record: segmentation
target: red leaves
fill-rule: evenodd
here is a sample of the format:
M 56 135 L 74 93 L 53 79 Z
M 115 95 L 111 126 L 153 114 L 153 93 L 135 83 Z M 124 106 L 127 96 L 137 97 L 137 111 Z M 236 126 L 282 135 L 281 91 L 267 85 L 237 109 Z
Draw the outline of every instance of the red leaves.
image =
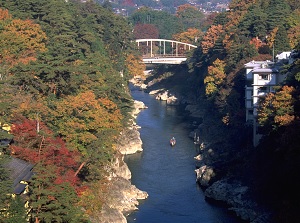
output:
M 14 144 L 10 146 L 13 155 L 19 158 L 27 161 L 34 164 L 38 163 L 42 165 L 46 168 L 50 168 L 51 170 L 55 172 L 56 178 L 54 181 L 55 184 L 61 184 L 67 182 L 74 186 L 79 184 L 79 179 L 75 175 L 76 170 L 80 164 L 80 154 L 75 151 L 71 151 L 66 147 L 65 143 L 62 139 L 58 137 L 54 137 L 52 133 L 42 122 L 38 122 L 34 120 L 23 119 L 18 123 L 14 124 L 12 128 L 12 133 L 14 136 Z
M 159 32 L 158 30 L 154 25 L 150 24 L 138 24 L 136 25 L 135 25 L 133 33 L 136 40 L 137 39 L 157 39 L 159 36 Z

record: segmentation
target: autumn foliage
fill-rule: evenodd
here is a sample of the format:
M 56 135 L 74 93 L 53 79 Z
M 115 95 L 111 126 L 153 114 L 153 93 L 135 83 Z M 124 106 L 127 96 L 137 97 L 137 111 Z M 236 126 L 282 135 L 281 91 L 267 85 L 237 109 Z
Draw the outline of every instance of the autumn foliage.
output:
M 203 52 L 204 53 L 208 53 L 209 50 L 214 47 L 214 46 L 216 42 L 220 36 L 224 31 L 223 26 L 221 25 L 212 25 L 208 30 L 204 36 L 202 42 L 201 41 L 201 45 Z
M 281 126 L 286 126 L 292 123 L 295 119 L 293 101 L 293 96 L 292 96 L 295 90 L 293 87 L 285 86 L 283 86 L 281 90 L 275 93 L 269 93 L 262 101 L 261 99 L 260 105 L 258 111 L 258 120 L 261 125 L 265 125 L 266 126 L 268 125 L 275 129 Z
M 222 84 L 226 76 L 224 68 L 225 68 L 225 62 L 221 60 L 217 59 L 213 62 L 213 65 L 208 67 L 208 75 L 205 77 L 204 82 L 206 85 L 206 95 L 211 95 L 217 91 L 219 86 Z
M 72 185 L 78 185 L 79 180 L 75 174 L 76 169 L 80 166 L 80 154 L 75 151 L 70 151 L 66 146 L 62 139 L 57 137 L 54 137 L 52 132 L 41 122 L 38 122 L 34 120 L 30 120 L 22 118 L 19 122 L 14 124 L 11 131 L 14 136 L 14 144 L 10 147 L 12 155 L 16 157 L 27 161 L 33 164 L 40 164 L 53 170 L 55 170 L 56 178 L 53 183 L 60 184 L 66 182 L 70 183 Z
M 147 70 L 145 64 L 142 63 L 142 58 L 132 55 L 134 54 L 129 54 L 126 58 L 126 65 L 129 72 L 131 76 L 139 76 L 143 77 L 143 71 Z
M 0 64 L 8 66 L 9 69 L 16 64 L 21 63 L 25 64 L 30 62 L 36 60 L 37 52 L 42 52 L 46 51 L 46 35 L 41 29 L 40 25 L 33 23 L 33 21 L 29 20 L 12 19 L 7 10 L 0 9 L 0 24 L 2 28 L 0 32 Z
M 135 40 L 136 39 L 157 39 L 159 36 L 158 30 L 154 25 L 150 24 L 144 24 L 138 23 L 140 24 L 135 25 L 133 33 L 134 33 Z
M 203 36 L 203 32 L 201 30 L 194 28 L 190 28 L 186 31 L 181 33 L 175 34 L 174 33 L 173 38 L 174 40 L 186 43 L 195 44 L 198 40 L 199 39 Z

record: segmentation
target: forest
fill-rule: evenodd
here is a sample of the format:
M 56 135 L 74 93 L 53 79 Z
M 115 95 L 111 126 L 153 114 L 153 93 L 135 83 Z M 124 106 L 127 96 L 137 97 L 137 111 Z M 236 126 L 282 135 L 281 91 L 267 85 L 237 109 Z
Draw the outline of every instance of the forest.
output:
M 133 103 L 127 88 L 128 79 L 134 74 L 143 71 L 143 66 L 133 66 L 139 59 L 132 41 L 132 35 L 130 27 L 125 19 L 114 15 L 110 10 L 92 2 L 83 4 L 79 1 L 47 0 L 9 1 L 0 1 L 0 121 L 1 127 L 7 125 L 11 127 L 9 135 L 6 131 L 1 131 L 1 139 L 13 139 L 11 145 L 1 145 L 1 164 L 9 161 L 10 155 L 34 164 L 34 175 L 30 183 L 28 201 L 31 208 L 29 222 L 89 222 L 89 217 L 100 209 L 104 198 L 108 165 L 114 157 L 116 140 L 122 128 L 127 125 L 129 112 Z M 1 222 L 23 222 L 27 217 L 24 207 L 24 201 L 10 198 L 12 181 L 11 183 L 7 170 L 1 165 L 0 198 Z
M 128 113 L 131 109 L 132 101 L 127 85 L 131 77 L 142 73 L 144 66 L 139 63 L 140 57 L 133 40 L 137 38 L 166 38 L 195 44 L 199 47 L 188 56 L 187 64 L 181 67 L 182 71 L 190 74 L 185 84 L 189 85 L 189 94 L 193 94 L 199 103 L 204 103 L 210 116 L 203 122 L 213 122 L 215 131 L 222 129 L 227 133 L 218 138 L 218 142 L 226 152 L 221 161 L 233 166 L 228 172 L 238 175 L 242 171 L 251 170 L 246 181 L 254 187 L 253 192 L 263 203 L 267 199 L 276 211 L 273 222 L 292 222 L 299 217 L 299 181 L 299 136 L 300 28 L 300 3 L 296 0 L 232 0 L 229 11 L 205 16 L 194 7 L 187 4 L 178 6 L 176 13 L 172 14 L 143 7 L 127 18 L 115 15 L 108 4 L 100 5 L 92 1 L 83 2 L 75 0 L 0 0 L 0 127 L 11 126 L 10 132 L 0 131 L 0 138 L 11 140 L 10 144 L 1 145 L 0 212 L 2 222 L 24 222 L 25 218 L 31 222 L 89 222 L 92 216 L 101 209 L 106 196 L 108 167 L 114 157 L 118 134 L 128 123 Z M 244 91 L 245 81 L 245 71 L 244 64 L 252 60 L 271 60 L 273 47 L 276 52 L 295 50 L 295 62 L 281 70 L 289 75 L 283 85 L 277 87 L 277 92 L 262 99 L 259 121 L 265 136 L 258 148 L 253 149 L 249 137 L 249 127 L 245 123 Z M 35 174 L 30 182 L 30 189 L 27 199 L 32 212 L 26 213 L 22 199 L 11 199 L 11 180 L 5 166 L 11 156 L 35 164 Z M 167 72 L 173 68 L 166 66 L 157 69 Z M 237 134 L 242 136 L 237 140 Z

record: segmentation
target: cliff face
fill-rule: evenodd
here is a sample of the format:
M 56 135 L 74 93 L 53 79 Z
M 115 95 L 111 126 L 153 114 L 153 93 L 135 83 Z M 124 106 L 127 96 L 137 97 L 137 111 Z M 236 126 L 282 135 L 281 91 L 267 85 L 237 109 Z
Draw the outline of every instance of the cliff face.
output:
M 138 209 L 137 207 L 140 199 L 146 199 L 148 196 L 147 192 L 141 191 L 135 186 L 131 184 L 131 173 L 127 165 L 124 161 L 124 155 L 131 154 L 142 151 L 142 143 L 138 129 L 140 128 L 135 124 L 135 119 L 141 109 L 145 109 L 146 107 L 143 102 L 134 101 L 134 107 L 132 113 L 132 117 L 131 123 L 129 127 L 125 129 L 120 133 L 119 142 L 117 146 L 117 153 L 115 156 L 114 160 L 111 164 L 110 169 L 111 169 L 109 178 L 109 190 L 107 193 L 107 197 L 106 202 L 103 206 L 101 213 L 99 213 L 98 218 L 92 220 L 93 222 L 110 223 L 126 223 L 127 221 L 125 216 L 131 212 Z

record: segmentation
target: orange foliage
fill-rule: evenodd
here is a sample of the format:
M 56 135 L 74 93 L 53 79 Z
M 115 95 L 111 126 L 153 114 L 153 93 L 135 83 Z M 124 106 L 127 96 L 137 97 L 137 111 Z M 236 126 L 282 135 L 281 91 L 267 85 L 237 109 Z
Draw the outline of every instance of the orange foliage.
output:
M 129 54 L 126 58 L 126 65 L 130 75 L 135 76 L 141 75 L 139 76 L 143 77 L 143 71 L 147 70 L 146 69 L 146 65 L 141 62 L 142 60 L 142 58 L 135 57 L 133 54 Z
M 267 45 L 270 47 L 268 48 L 272 48 L 275 41 L 276 36 L 278 29 L 278 27 L 275 27 L 271 32 L 267 39 L 268 43 L 267 41 Z
M 232 0 L 229 6 L 230 10 L 228 14 L 229 21 L 226 25 L 227 30 L 229 30 L 240 22 L 243 17 L 247 12 L 248 8 L 256 2 L 258 0 Z
M 182 13 L 189 9 L 197 10 L 198 11 L 197 7 L 193 6 L 189 4 L 183 4 L 185 5 L 181 5 L 177 7 L 176 14 L 177 17 L 180 17 Z
M 257 37 L 255 38 L 253 38 L 249 41 L 251 42 L 249 43 L 254 45 L 256 49 L 259 49 L 261 46 L 266 45 Z
M 224 31 L 222 25 L 218 25 L 216 26 L 214 25 L 210 27 L 206 33 L 203 38 L 203 41 L 201 42 L 201 46 L 203 50 L 203 53 L 208 53 L 209 49 L 211 49 L 215 44 L 217 40 Z
M 112 182 L 105 178 L 101 180 L 92 184 L 82 193 L 81 194 L 81 198 L 79 204 L 80 206 L 84 208 L 86 214 L 90 216 L 91 216 L 96 213 L 100 213 L 102 207 L 104 203 L 107 203 L 107 201 L 109 193 L 109 189 L 111 186 Z
M 186 32 L 178 33 L 173 35 L 173 39 L 177 41 L 193 44 L 202 36 L 203 36 L 203 32 L 201 30 L 194 28 L 189 28 Z
M 11 15 L 9 14 L 8 10 L 4 9 L 1 9 L 0 7 L 0 20 L 6 20 L 11 19 Z
M 221 60 L 217 59 L 213 62 L 213 65 L 208 67 L 208 75 L 205 77 L 204 82 L 206 85 L 206 95 L 210 95 L 216 92 L 217 91 L 217 87 L 221 85 L 223 82 L 226 76 L 224 68 L 225 68 L 225 62 Z
M 295 48 L 300 42 L 300 24 L 296 25 L 298 26 L 291 27 L 288 31 L 288 35 L 289 41 L 291 48 Z
M 107 129 L 120 131 L 121 126 L 122 115 L 115 103 L 106 98 L 97 99 L 92 91 L 86 91 L 79 94 L 75 96 L 69 96 L 64 99 L 56 104 L 56 108 L 53 112 L 54 121 L 59 128 L 59 132 L 67 142 L 71 144 L 75 148 L 79 150 L 84 153 L 84 145 L 86 145 L 97 139 L 97 136 L 94 134 L 98 134 Z
M 36 55 L 38 52 L 42 52 L 46 51 L 45 40 L 46 42 L 46 35 L 38 24 L 34 24 L 31 20 L 10 19 L 11 16 L 8 14 L 7 10 L 1 10 L 0 13 L 1 21 L 0 19 L 0 24 L 2 28 L 0 32 L 0 64 L 8 66 L 8 69 L 19 63 L 23 63 L 26 64 L 32 61 L 36 60 Z
M 275 93 L 269 93 L 260 104 L 258 111 L 258 120 L 261 125 L 263 125 L 269 121 L 273 122 L 274 123 L 273 127 L 280 126 L 284 126 L 289 125 L 292 121 L 296 120 L 295 119 L 293 104 L 294 100 L 292 94 L 294 93 L 295 89 L 292 87 L 287 86 L 283 86 L 281 90 Z

